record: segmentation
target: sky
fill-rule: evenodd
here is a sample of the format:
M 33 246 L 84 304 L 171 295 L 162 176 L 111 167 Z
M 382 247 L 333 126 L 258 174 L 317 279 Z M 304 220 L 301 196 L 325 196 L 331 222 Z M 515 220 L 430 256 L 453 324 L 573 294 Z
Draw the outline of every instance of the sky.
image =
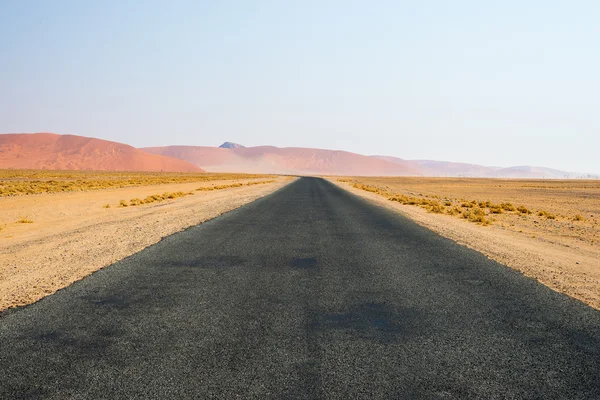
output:
M 168 145 L 218 145 L 227 140 L 244 144 L 324 148 L 413 159 L 449 160 L 497 166 L 531 165 L 551 167 L 573 172 L 600 173 L 600 2 L 596 0 L 415 1 L 289 0 L 281 1 L 121 0 L 89 1 L 5 0 L 0 3 L 0 133 L 51 132 L 82 135 L 126 143 L 137 147 Z

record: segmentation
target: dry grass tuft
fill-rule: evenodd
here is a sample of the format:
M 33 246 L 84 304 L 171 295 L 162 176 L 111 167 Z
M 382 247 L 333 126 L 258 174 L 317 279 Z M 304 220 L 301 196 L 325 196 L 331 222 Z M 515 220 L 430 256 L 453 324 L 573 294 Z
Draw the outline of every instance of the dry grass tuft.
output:
M 462 213 L 462 217 L 467 220 L 471 222 L 479 223 L 483 225 L 490 225 L 494 220 L 487 217 L 486 213 L 484 209 L 479 207 L 477 207 L 470 210 L 466 210 Z
M 271 183 L 276 181 L 274 180 L 268 180 L 266 181 L 251 181 L 244 184 L 245 183 L 235 183 L 231 184 L 219 185 L 203 187 L 196 189 L 198 191 L 207 191 L 220 190 L 245 186 L 251 186 L 261 184 L 266 184 Z
M 503 210 L 508 211 L 516 211 L 516 207 L 512 204 L 508 202 L 506 203 L 502 203 L 501 206 Z
M 490 212 L 493 214 L 501 214 L 505 211 L 504 210 L 502 206 L 503 205 L 492 205 L 490 208 Z
M 434 213 L 443 214 L 445 211 L 445 206 L 440 203 L 441 202 L 435 201 L 431 201 L 429 204 L 429 206 L 428 211 Z
M 102 207 L 105 208 L 110 208 L 111 207 L 110 204 L 106 204 Z
M 518 211 L 522 214 L 532 214 L 532 211 L 531 211 L 527 208 L 524 206 L 519 206 L 518 208 L 517 206 L 517 211 Z
M 132 206 L 136 206 L 144 204 L 144 203 L 141 199 L 137 198 L 134 198 L 130 200 L 129 205 Z
M 543 210 L 539 211 L 538 211 L 537 215 L 549 219 L 553 220 L 556 219 L 556 215 Z
M 460 208 L 455 206 L 447 211 L 447 215 L 448 214 L 453 216 L 461 214 L 462 212 Z
M 33 223 L 33 220 L 32 220 L 26 216 L 21 216 L 17 222 L 20 223 Z

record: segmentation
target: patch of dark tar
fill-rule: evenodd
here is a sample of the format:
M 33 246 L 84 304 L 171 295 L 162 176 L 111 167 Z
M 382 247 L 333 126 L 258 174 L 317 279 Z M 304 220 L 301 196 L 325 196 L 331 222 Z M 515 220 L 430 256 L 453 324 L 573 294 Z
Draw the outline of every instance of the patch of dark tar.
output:
M 316 267 L 318 264 L 318 260 L 315 258 L 294 258 L 290 261 L 289 265 L 293 268 L 302 269 L 308 269 Z

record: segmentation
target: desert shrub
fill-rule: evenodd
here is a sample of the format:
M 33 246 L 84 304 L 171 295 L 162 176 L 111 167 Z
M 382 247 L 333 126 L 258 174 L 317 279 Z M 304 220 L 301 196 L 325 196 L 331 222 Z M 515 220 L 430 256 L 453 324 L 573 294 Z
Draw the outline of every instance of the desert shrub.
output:
M 238 183 L 220 185 L 201 187 L 195 190 L 200 191 L 208 191 L 219 190 L 238 187 L 247 186 L 251 186 L 261 184 L 266 184 L 271 183 L 276 181 L 274 180 L 268 180 L 264 181 L 251 181 L 246 183 L 242 183 L 236 182 Z M 378 188 L 367 185 L 364 185 L 355 183 L 353 187 L 365 190 L 370 191 L 378 192 Z
M 432 201 L 429 203 L 430 207 L 428 208 L 429 212 L 436 213 L 444 213 L 446 207 L 439 202 L 437 201 Z
M 519 206 L 518 208 L 517 206 L 517 211 L 518 211 L 522 214 L 531 214 L 532 212 L 524 206 Z
M 408 198 L 406 195 L 401 195 L 397 194 L 388 198 L 390 199 L 388 200 L 399 202 L 403 204 L 407 204 L 409 199 Z
M 455 206 L 447 211 L 448 214 L 453 216 L 456 215 L 461 214 L 461 210 L 457 207 Z
M 125 200 L 120 200 L 119 205 L 121 207 L 128 207 L 129 203 Z
M 448 200 L 445 200 L 444 205 L 445 206 L 450 207 L 448 206 L 452 206 L 452 201 Z
M 155 194 L 156 195 L 151 195 L 146 197 L 143 201 L 144 203 L 149 204 L 155 202 L 159 202 L 164 200 L 164 199 L 161 195 Z
M 132 200 L 131 198 L 129 205 L 132 206 L 136 206 L 140 205 L 144 203 L 141 199 L 137 198 L 133 198 Z
M 543 210 L 539 211 L 538 211 L 537 215 L 543 217 L 547 218 L 548 219 L 552 219 L 552 220 L 556 219 L 556 215 Z
M 506 202 L 508 203 L 502 203 L 501 206 L 503 210 L 510 211 L 516 211 L 516 209 L 514 205 L 510 203 Z
M 463 202 L 461 205 L 461 207 L 467 208 L 471 208 L 474 206 L 471 203 L 467 202 Z
M 102 207 L 105 208 L 110 208 L 110 204 L 106 204 Z
M 574 216 L 573 220 L 576 221 L 582 221 L 584 218 L 579 214 L 578 214 Z
M 473 211 L 474 215 L 479 216 L 485 216 L 486 214 L 484 209 L 482 208 L 474 208 Z
M 502 206 L 500 205 L 492 205 L 490 208 L 490 212 L 493 214 L 502 214 L 504 211 Z
M 352 186 L 355 188 L 357 188 L 366 191 L 375 193 L 379 193 L 380 191 L 380 189 L 378 187 L 370 185 L 366 185 L 358 183 L 356 183 Z
M 462 217 L 472 222 L 480 223 L 484 225 L 490 225 L 494 220 L 486 218 L 486 213 L 484 209 L 480 208 L 474 208 L 472 209 L 466 210 L 462 213 Z
M 20 223 L 33 223 L 33 220 L 32 220 L 26 216 L 21 216 L 17 222 Z

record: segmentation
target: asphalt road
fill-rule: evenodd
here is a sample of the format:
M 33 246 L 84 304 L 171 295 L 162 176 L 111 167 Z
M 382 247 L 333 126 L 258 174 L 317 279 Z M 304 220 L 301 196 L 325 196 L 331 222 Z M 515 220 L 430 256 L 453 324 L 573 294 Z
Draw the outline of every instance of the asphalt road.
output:
M 319 179 L 303 178 L 256 202 L 168 238 L 33 305 L 0 315 L 0 399 L 41 398 L 65 399 L 138 398 L 142 399 L 193 398 L 262 398 L 525 399 L 600 399 L 600 312 L 545 287 L 485 257 Z

